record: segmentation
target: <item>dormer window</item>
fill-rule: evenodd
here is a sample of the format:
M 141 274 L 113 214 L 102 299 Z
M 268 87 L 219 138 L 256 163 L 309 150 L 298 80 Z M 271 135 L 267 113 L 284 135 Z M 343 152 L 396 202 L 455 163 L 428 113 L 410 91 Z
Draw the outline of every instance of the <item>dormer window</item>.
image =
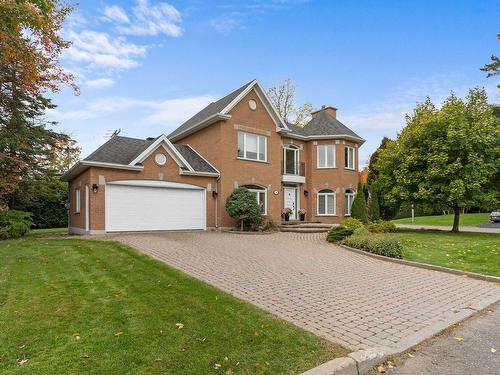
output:
M 242 132 L 238 132 L 238 148 L 237 157 L 240 159 L 252 160 L 257 161 L 267 161 L 267 137 L 260 135 L 250 133 Z

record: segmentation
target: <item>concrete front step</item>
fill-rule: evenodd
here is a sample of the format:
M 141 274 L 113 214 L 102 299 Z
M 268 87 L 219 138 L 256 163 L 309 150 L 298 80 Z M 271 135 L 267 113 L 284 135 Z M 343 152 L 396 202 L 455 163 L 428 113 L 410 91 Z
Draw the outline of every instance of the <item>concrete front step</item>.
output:
M 298 227 L 292 226 L 294 227 L 285 226 L 280 227 L 280 232 L 284 232 L 305 233 L 321 233 L 328 232 L 330 228 L 328 227 Z
M 304 221 L 292 220 L 290 221 L 283 221 L 282 220 L 281 225 L 292 225 L 292 226 L 304 224 L 319 224 L 322 222 L 318 221 Z

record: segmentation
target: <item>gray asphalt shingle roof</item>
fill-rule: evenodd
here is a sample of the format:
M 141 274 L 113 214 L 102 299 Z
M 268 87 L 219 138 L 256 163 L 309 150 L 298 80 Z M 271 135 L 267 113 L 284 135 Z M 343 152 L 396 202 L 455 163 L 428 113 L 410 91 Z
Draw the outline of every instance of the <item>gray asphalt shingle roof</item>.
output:
M 83 160 L 89 161 L 128 165 L 131 162 L 152 144 L 158 138 L 145 139 L 141 139 L 118 136 L 114 136 Z M 173 144 L 182 156 L 196 172 L 219 173 L 206 161 L 189 145 L 177 144 Z
M 311 136 L 334 135 L 346 135 L 362 139 L 362 138 L 330 114 L 325 110 L 321 110 L 303 127 L 299 127 L 292 124 L 287 124 L 292 133 L 303 136 Z
M 215 169 L 196 152 L 194 150 L 191 146 L 182 144 L 174 144 L 174 146 L 180 153 L 183 157 L 192 167 L 196 172 L 218 173 L 216 169 Z
M 226 96 L 216 101 L 211 103 L 193 116 L 168 135 L 168 139 L 177 135 L 178 135 L 184 131 L 201 122 L 220 112 L 238 96 L 242 92 L 255 80 L 253 80 L 237 89 Z
M 154 139 L 148 140 L 118 136 L 114 136 L 83 160 L 90 161 L 120 164 L 128 164 L 132 161 L 149 146 L 154 142 Z

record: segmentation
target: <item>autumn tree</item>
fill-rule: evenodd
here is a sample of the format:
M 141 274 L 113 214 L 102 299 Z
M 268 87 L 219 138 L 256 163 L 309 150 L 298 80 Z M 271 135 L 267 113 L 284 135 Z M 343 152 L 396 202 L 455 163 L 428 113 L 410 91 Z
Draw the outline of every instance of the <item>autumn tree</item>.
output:
M 379 173 L 377 180 L 379 194 L 384 194 L 385 200 L 395 205 L 402 202 L 421 204 L 438 208 L 448 207 L 454 211 L 453 231 L 458 233 L 460 213 L 462 209 L 475 206 L 486 207 L 498 204 L 499 194 L 499 187 L 490 183 L 500 168 L 500 122 L 493 114 L 484 89 L 471 89 L 465 101 L 453 94 L 445 100 L 440 109 L 436 108 L 430 99 L 418 105 L 411 116 L 407 116 L 407 124 L 395 141 L 388 142 L 385 149 L 381 150 L 375 165 Z
M 43 173 L 50 167 L 51 155 L 60 145 L 69 143 L 69 137 L 53 130 L 55 123 L 47 121 L 44 116 L 47 110 L 56 106 L 45 96 L 47 92 L 57 92 L 62 84 L 70 84 L 76 92 L 78 88 L 73 85 L 72 76 L 64 71 L 59 62 L 59 57 L 64 49 L 70 44 L 59 36 L 64 19 L 73 8 L 58 0 L 1 0 L 0 5 L 0 199 L 9 204 L 9 195 L 13 194 L 20 182 L 29 178 L 35 178 Z
M 299 126 L 304 126 L 309 121 L 312 110 L 312 106 L 309 102 L 297 107 L 295 100 L 295 87 L 291 79 L 286 79 L 277 86 L 273 86 L 268 89 L 267 93 L 271 101 L 277 110 L 280 116 L 287 122 Z

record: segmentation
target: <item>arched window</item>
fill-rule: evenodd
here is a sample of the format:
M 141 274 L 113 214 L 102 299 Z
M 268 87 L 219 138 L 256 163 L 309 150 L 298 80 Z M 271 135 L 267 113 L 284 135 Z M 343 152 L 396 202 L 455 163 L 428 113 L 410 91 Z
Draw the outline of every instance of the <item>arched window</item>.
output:
M 257 185 L 245 185 L 241 187 L 245 187 L 247 189 L 251 192 L 255 194 L 256 200 L 260 207 L 262 216 L 267 214 L 267 189 Z
M 317 194 L 317 214 L 320 216 L 327 216 L 336 215 L 336 197 L 334 191 L 329 189 L 322 189 Z
M 351 210 L 353 202 L 355 196 L 355 192 L 353 190 L 349 189 L 348 188 L 345 192 L 344 214 L 346 216 L 350 216 L 351 214 Z

